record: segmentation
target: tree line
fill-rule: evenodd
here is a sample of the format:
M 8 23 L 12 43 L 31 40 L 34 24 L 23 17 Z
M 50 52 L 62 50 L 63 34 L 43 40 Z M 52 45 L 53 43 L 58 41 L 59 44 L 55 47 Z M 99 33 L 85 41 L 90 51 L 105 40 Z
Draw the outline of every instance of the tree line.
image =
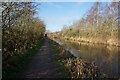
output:
M 118 26 L 118 18 L 117 20 L 118 14 L 118 7 L 119 3 L 117 2 L 110 2 L 112 3 L 106 2 L 95 2 L 92 7 L 88 10 L 80 20 L 74 23 L 72 24 L 74 25 L 68 26 L 63 27 L 63 28 L 59 34 L 59 35 L 64 37 L 66 36 L 70 38 L 70 37 L 85 38 L 89 40 L 90 39 L 97 39 L 99 42 L 101 39 L 101 43 L 102 41 L 109 42 L 113 42 L 113 43 L 117 41 L 118 41 L 118 37 L 120 29 Z
M 30 2 L 4 2 L 0 3 L 0 8 L 2 12 L 0 15 L 1 20 L 2 18 L 1 24 L 2 22 L 2 51 L 3 55 L 2 53 L 3 63 L 4 63 L 8 60 L 12 59 L 14 57 L 24 53 L 24 51 L 25 51 L 31 47 L 32 49 L 32 47 L 36 42 L 41 41 L 39 40 L 43 38 L 42 37 L 45 31 L 45 26 L 44 22 L 40 19 L 36 17 L 35 16 L 36 12 L 36 8 L 38 4 Z

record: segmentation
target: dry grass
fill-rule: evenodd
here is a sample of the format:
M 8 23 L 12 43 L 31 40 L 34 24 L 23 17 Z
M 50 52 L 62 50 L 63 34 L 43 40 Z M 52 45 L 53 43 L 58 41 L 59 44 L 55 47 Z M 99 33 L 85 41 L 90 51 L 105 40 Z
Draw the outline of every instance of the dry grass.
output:
M 58 66 L 59 65 L 63 65 L 61 66 L 65 68 L 64 69 L 63 73 L 62 71 L 63 75 L 67 73 L 68 73 L 70 74 L 65 77 L 74 78 L 100 78 L 107 77 L 107 75 L 101 72 L 99 68 L 96 66 L 94 62 L 93 63 L 89 63 L 79 58 L 77 58 L 70 54 L 70 52 L 65 50 L 64 49 L 63 47 L 52 41 L 52 45 L 53 45 L 52 47 L 56 58 Z

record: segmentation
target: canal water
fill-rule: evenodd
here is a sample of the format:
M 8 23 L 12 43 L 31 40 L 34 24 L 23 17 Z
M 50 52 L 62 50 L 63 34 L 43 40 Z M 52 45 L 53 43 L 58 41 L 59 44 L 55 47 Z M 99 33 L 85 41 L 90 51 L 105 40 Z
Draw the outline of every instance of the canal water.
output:
M 120 77 L 120 53 L 119 47 L 105 45 L 99 44 L 94 44 L 79 42 L 64 41 L 62 40 L 54 40 L 56 41 L 66 48 L 70 50 L 75 57 L 77 57 L 81 58 L 86 61 L 91 63 L 94 62 L 96 66 L 98 66 L 99 69 L 103 72 L 108 75 L 109 78 L 118 77 Z

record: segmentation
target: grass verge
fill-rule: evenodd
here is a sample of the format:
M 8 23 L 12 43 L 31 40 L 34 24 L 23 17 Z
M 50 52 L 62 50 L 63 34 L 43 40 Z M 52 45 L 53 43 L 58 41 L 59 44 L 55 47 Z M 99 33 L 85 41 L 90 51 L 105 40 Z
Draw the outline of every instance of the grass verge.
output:
M 51 51 L 53 54 L 56 66 L 57 65 L 58 66 L 57 71 L 58 72 L 57 75 L 58 78 L 70 78 L 71 75 L 67 68 L 65 66 L 63 61 L 69 57 L 71 56 L 69 55 L 65 52 L 64 53 L 64 49 L 62 52 L 62 48 L 55 42 L 51 40 L 49 40 L 51 48 Z

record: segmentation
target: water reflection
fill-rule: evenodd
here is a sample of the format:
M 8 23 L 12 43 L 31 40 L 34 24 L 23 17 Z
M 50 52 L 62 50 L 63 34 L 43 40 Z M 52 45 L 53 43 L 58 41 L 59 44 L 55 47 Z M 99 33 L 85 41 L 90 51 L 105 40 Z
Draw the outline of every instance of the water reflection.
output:
M 63 43 L 64 43 L 64 47 L 66 47 L 73 51 L 75 56 L 79 57 L 89 62 L 95 62 L 95 63 L 101 70 L 102 71 L 108 75 L 110 76 L 108 77 L 116 77 L 120 76 L 120 69 L 119 71 L 120 63 L 119 64 L 120 56 L 119 54 L 120 52 L 118 48 L 119 47 L 111 46 L 104 45 L 98 44 L 93 44 L 79 43 L 67 41 L 59 41 Z

